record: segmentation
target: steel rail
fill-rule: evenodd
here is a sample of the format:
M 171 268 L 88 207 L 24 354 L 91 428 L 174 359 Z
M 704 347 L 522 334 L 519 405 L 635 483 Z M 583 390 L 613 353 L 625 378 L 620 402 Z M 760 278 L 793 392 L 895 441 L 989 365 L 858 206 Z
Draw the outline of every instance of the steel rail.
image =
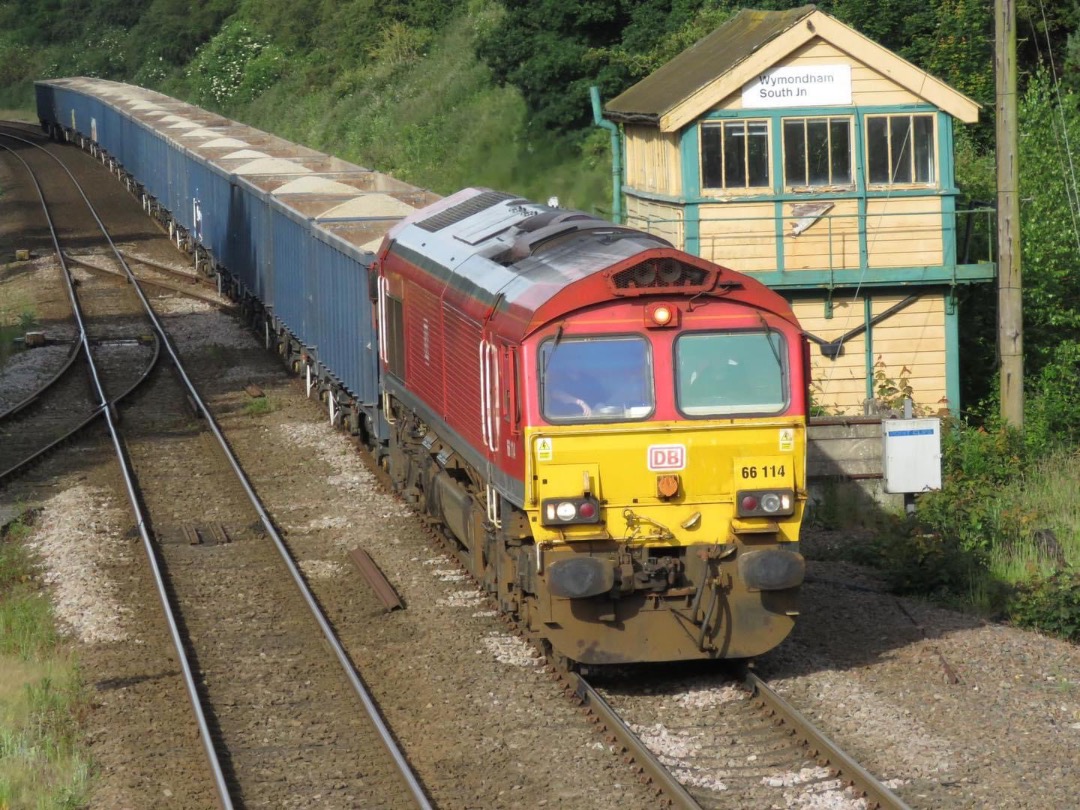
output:
M 702 810 L 701 806 L 658 758 L 626 724 L 609 704 L 577 673 L 565 671 L 564 676 L 569 682 L 577 698 L 597 715 L 600 720 L 655 785 L 661 790 L 673 806 L 686 810 Z
M 64 363 L 56 374 L 23 399 L 0 413 L 0 423 L 13 417 L 37 400 L 66 374 L 84 347 L 81 341 L 75 340 Z M 8 148 L 0 145 L 0 148 Z
M 38 399 L 50 388 L 65 375 L 80 353 L 89 351 L 89 341 L 77 304 L 69 268 L 62 252 L 44 198 L 43 192 L 32 169 L 20 155 L 9 147 L 0 143 L 0 148 L 8 152 L 23 165 L 34 184 L 43 207 L 61 270 L 61 276 L 65 282 L 78 330 L 78 334 L 66 362 L 56 375 L 35 391 L 0 415 L 0 421 L 13 417 Z M 0 470 L 0 484 L 75 435 L 97 419 L 107 407 L 99 405 L 84 419 L 67 432 L 36 452 L 5 470 Z M 145 370 L 131 386 L 111 400 L 108 406 L 113 406 L 125 398 L 144 382 L 156 365 L 160 355 L 160 345 L 155 336 L 154 353 Z M 21 140 L 23 139 L 0 132 L 0 136 Z
M 889 810 L 912 810 L 909 806 L 857 762 L 843 751 L 838 746 L 760 678 L 752 672 L 748 672 L 744 681 L 752 697 L 757 697 L 777 718 L 790 727 L 795 736 L 812 749 L 815 756 L 838 771 L 840 778 L 846 781 L 866 798 L 868 807 Z
M 383 720 L 373 699 L 357 674 L 354 666 L 333 631 L 325 615 L 302 577 L 285 544 L 209 409 L 188 376 L 173 345 L 123 255 L 115 245 L 82 188 L 61 160 L 50 152 L 42 150 L 59 163 L 75 185 L 101 229 L 104 237 L 114 252 L 142 303 L 180 379 L 217 440 L 223 452 L 259 517 L 261 523 L 273 541 L 294 582 L 363 705 L 368 716 L 391 755 L 414 800 L 422 810 L 432 810 L 432 806 L 386 724 Z M 145 525 L 140 517 L 140 534 L 145 535 Z
M 99 412 L 104 415 L 112 443 L 118 459 L 126 491 L 148 559 L 173 643 L 177 651 L 185 686 L 195 714 L 199 731 L 212 773 L 220 805 L 225 810 L 232 810 L 233 806 L 221 764 L 213 745 L 208 722 L 199 697 L 197 687 L 174 614 L 167 598 L 164 578 L 148 532 L 146 519 L 138 496 L 130 462 L 123 447 L 108 398 L 100 379 L 90 346 L 77 295 L 66 265 L 62 259 L 69 296 L 99 402 Z M 35 143 L 9 134 L 0 133 L 4 137 L 15 140 L 40 149 L 59 163 L 83 198 L 102 231 L 104 227 L 82 189 L 63 162 Z M 31 171 L 31 176 L 41 201 L 53 242 L 58 254 L 62 256 L 56 231 L 37 177 Z
M 208 294 L 204 293 L 162 280 L 151 279 L 144 277 L 138 277 L 141 284 L 161 289 L 208 303 L 221 309 L 232 309 L 230 304 L 216 299 Z M 99 274 L 117 277 L 126 280 L 124 272 L 102 267 L 74 256 L 67 255 L 67 261 Z M 139 260 L 133 260 L 138 264 L 147 264 Z M 189 283 L 188 287 L 194 286 Z
M 64 364 L 54 376 L 24 399 L 18 402 L 0 414 L 0 422 L 15 415 L 32 403 L 54 384 L 61 379 L 73 363 L 83 347 L 80 334 L 77 340 L 73 342 L 72 347 Z M 0 148 L 8 152 L 23 165 L 33 179 L 33 172 L 23 158 L 14 150 L 0 143 Z M 63 276 L 67 276 L 67 267 L 57 246 L 57 257 L 60 264 Z M 40 196 L 41 191 L 39 186 L 38 191 Z

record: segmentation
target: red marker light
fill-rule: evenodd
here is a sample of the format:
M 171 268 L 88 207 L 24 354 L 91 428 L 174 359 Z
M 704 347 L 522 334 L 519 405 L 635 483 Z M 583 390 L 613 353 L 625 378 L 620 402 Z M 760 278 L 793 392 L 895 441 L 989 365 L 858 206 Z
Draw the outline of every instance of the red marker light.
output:
M 586 519 L 592 519 L 596 514 L 596 509 L 594 504 L 590 502 L 583 502 L 578 508 L 578 517 Z
M 748 495 L 743 497 L 741 503 L 741 507 L 744 512 L 751 512 L 757 509 L 758 505 L 757 499 L 753 496 Z

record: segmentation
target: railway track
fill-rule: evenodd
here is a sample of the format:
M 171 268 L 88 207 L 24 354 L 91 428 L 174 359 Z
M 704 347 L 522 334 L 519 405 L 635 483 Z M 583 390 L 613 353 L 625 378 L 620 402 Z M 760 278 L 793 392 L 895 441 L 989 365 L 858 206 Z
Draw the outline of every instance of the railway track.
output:
M 130 282 L 85 299 L 65 266 L 64 276 L 78 325 L 83 355 L 92 380 L 90 419 L 103 416 L 117 460 L 119 483 L 127 494 L 174 645 L 207 760 L 212 788 L 221 807 L 282 802 L 283 796 L 300 806 L 336 793 L 344 803 L 393 808 L 430 806 L 423 790 L 294 563 L 282 539 L 186 371 L 143 290 L 74 176 L 64 167 Z M 127 392 L 104 372 L 117 365 L 88 327 L 84 306 L 98 324 L 120 325 L 122 334 L 137 327 L 155 336 L 153 342 L 169 360 L 174 374 L 143 372 L 138 397 L 125 407 L 123 430 L 114 409 L 119 392 Z M 21 409 L 20 416 L 40 409 L 43 392 Z M 52 153 L 22 137 L 7 134 L 5 138 Z M 64 257 L 50 221 L 58 256 Z
M 115 405 L 142 384 L 156 365 L 161 350 L 155 334 L 131 330 L 130 325 L 118 325 L 113 315 L 114 299 L 121 290 L 121 284 L 83 284 L 77 293 L 75 279 L 61 249 L 60 238 L 51 217 L 42 186 L 30 163 L 3 141 L 31 144 L 20 137 L 5 136 L 0 130 L 0 146 L 22 164 L 33 180 L 42 208 L 76 326 L 76 334 L 65 359 L 58 369 L 30 391 L 16 394 L 20 399 L 0 413 L 0 483 L 6 481 L 73 437 L 99 417 L 108 404 Z M 87 384 L 87 371 L 97 386 Z M 97 361 L 90 356 L 93 348 Z
M 620 677 L 606 687 L 596 688 L 575 675 L 566 676 L 577 699 L 598 718 L 618 744 L 671 797 L 674 806 L 687 808 L 826 807 L 847 810 L 866 808 L 903 809 L 909 807 L 886 786 L 842 750 L 753 672 L 746 672 L 742 679 L 702 678 L 693 689 L 666 676 L 635 674 L 623 684 Z M 662 771 L 675 776 L 681 789 L 671 792 L 654 774 Z

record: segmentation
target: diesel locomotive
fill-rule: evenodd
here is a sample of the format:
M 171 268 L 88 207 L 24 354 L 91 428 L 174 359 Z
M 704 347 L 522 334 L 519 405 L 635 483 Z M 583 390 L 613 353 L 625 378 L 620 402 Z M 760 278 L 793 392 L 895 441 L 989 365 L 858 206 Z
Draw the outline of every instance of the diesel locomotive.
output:
M 539 206 L 490 190 L 466 189 L 416 213 L 390 231 L 377 257 L 377 301 L 384 407 L 395 428 L 389 443 L 389 468 L 400 487 L 450 528 L 465 550 L 468 565 L 508 610 L 565 657 L 588 664 L 758 655 L 778 643 L 792 628 L 804 566 L 796 541 L 805 497 L 806 341 L 786 301 L 754 280 L 680 251 L 658 237 L 579 213 Z
M 565 659 L 588 664 L 755 657 L 780 643 L 794 626 L 804 565 L 797 540 L 806 497 L 807 341 L 786 301 L 752 278 L 684 253 L 656 235 L 490 190 L 471 188 L 441 199 L 386 177 L 298 147 L 295 157 L 276 139 L 155 93 L 85 78 L 38 83 L 39 115 L 47 132 L 100 153 L 236 299 L 275 348 L 322 393 L 332 420 L 363 436 L 404 497 L 442 526 L 458 545 L 460 559 L 523 627 Z

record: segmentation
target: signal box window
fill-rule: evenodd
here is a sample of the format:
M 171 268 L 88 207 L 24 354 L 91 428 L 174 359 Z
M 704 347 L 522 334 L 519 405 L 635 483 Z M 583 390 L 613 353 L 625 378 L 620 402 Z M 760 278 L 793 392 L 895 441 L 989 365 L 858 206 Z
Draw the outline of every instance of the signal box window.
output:
M 654 408 L 654 396 L 651 354 L 648 342 L 641 337 L 614 336 L 589 338 L 551 339 L 542 344 L 539 359 L 542 414 L 550 422 L 617 421 L 648 418 Z
M 702 124 L 700 129 L 702 186 L 703 190 L 739 191 L 749 189 L 770 187 L 768 122 L 764 120 L 737 120 Z
M 866 140 L 868 177 L 870 184 L 936 184 L 936 164 L 934 142 L 934 116 L 929 114 L 914 115 L 870 116 L 866 117 Z
M 685 333 L 678 338 L 675 346 L 676 394 L 679 411 L 690 416 L 724 416 L 734 414 L 768 414 L 782 412 L 788 401 L 784 338 L 779 332 L 726 332 L 722 333 Z
M 788 187 L 850 186 L 852 182 L 851 118 L 822 118 L 786 119 L 783 123 L 783 143 L 785 162 L 785 182 Z

